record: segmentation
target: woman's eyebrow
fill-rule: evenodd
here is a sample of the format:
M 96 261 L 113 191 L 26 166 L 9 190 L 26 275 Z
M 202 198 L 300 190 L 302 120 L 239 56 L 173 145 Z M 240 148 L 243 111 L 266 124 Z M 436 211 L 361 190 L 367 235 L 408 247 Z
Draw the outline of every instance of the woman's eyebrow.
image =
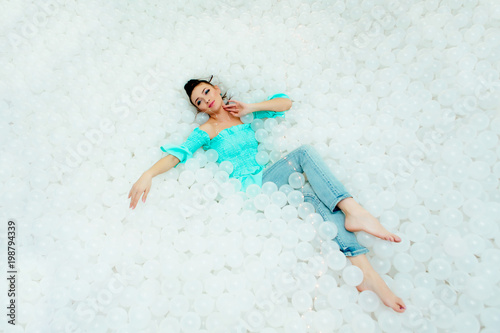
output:
M 195 98 L 195 104 L 197 102 L 200 97 L 199 96 L 196 100 Z M 205 87 L 202 91 L 202 94 L 204 92 L 206 88 Z

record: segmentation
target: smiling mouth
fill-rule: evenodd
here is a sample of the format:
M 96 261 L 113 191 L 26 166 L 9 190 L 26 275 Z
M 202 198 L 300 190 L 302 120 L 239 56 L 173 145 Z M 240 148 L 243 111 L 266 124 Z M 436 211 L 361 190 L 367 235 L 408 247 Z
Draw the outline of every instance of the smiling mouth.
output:
M 209 106 L 211 108 L 213 105 L 215 101 L 212 101 Z

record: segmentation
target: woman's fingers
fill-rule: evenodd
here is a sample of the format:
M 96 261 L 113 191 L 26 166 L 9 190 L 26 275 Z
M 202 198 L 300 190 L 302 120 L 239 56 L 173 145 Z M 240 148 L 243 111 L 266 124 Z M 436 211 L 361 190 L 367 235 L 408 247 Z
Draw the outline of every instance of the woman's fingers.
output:
M 237 106 L 233 104 L 231 105 L 225 105 L 222 107 L 226 110 L 238 109 L 237 108 Z
M 135 208 L 140 197 L 142 193 L 138 191 L 135 191 L 132 196 L 131 202 L 129 207 L 133 209 L 135 209 Z

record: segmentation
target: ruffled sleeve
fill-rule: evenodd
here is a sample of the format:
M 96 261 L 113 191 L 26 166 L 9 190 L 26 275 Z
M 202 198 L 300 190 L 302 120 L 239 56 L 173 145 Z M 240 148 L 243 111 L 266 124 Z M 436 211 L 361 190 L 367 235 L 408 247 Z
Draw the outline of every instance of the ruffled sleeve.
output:
M 191 158 L 195 151 L 204 145 L 204 148 L 208 149 L 210 145 L 210 140 L 209 136 L 205 131 L 195 128 L 189 136 L 184 143 L 179 146 L 177 145 L 166 144 L 166 145 L 160 147 L 161 150 L 167 153 L 176 157 L 180 160 L 180 163 L 184 163 L 187 159 Z
M 259 111 L 253 113 L 254 117 L 254 119 L 264 118 L 268 118 L 285 117 L 285 112 L 265 111 Z M 267 100 L 271 100 L 277 98 L 286 98 L 290 99 L 288 95 L 281 93 L 277 94 L 275 94 L 268 97 Z

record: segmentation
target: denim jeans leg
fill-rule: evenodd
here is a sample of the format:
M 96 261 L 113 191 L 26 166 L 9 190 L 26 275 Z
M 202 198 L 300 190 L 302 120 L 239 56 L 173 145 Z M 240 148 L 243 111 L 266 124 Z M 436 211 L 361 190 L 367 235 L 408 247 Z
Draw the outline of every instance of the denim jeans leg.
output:
M 289 176 L 294 172 L 305 173 L 309 182 L 317 196 L 322 202 L 331 212 L 340 210 L 335 206 L 342 200 L 346 198 L 352 197 L 347 191 L 341 182 L 335 177 L 321 157 L 314 148 L 308 145 L 304 145 L 296 149 L 287 155 L 265 169 L 263 173 L 263 183 L 270 181 L 278 185 L 278 187 L 288 183 Z
M 347 256 L 356 256 L 367 253 L 368 249 L 360 245 L 354 233 L 350 232 L 345 229 L 345 214 L 340 210 L 332 212 L 327 208 L 308 184 L 303 187 L 304 201 L 312 204 L 315 208 L 316 212 L 322 216 L 323 220 L 333 222 L 336 226 L 338 231 L 337 235 L 334 239 L 339 246 L 341 251 Z

